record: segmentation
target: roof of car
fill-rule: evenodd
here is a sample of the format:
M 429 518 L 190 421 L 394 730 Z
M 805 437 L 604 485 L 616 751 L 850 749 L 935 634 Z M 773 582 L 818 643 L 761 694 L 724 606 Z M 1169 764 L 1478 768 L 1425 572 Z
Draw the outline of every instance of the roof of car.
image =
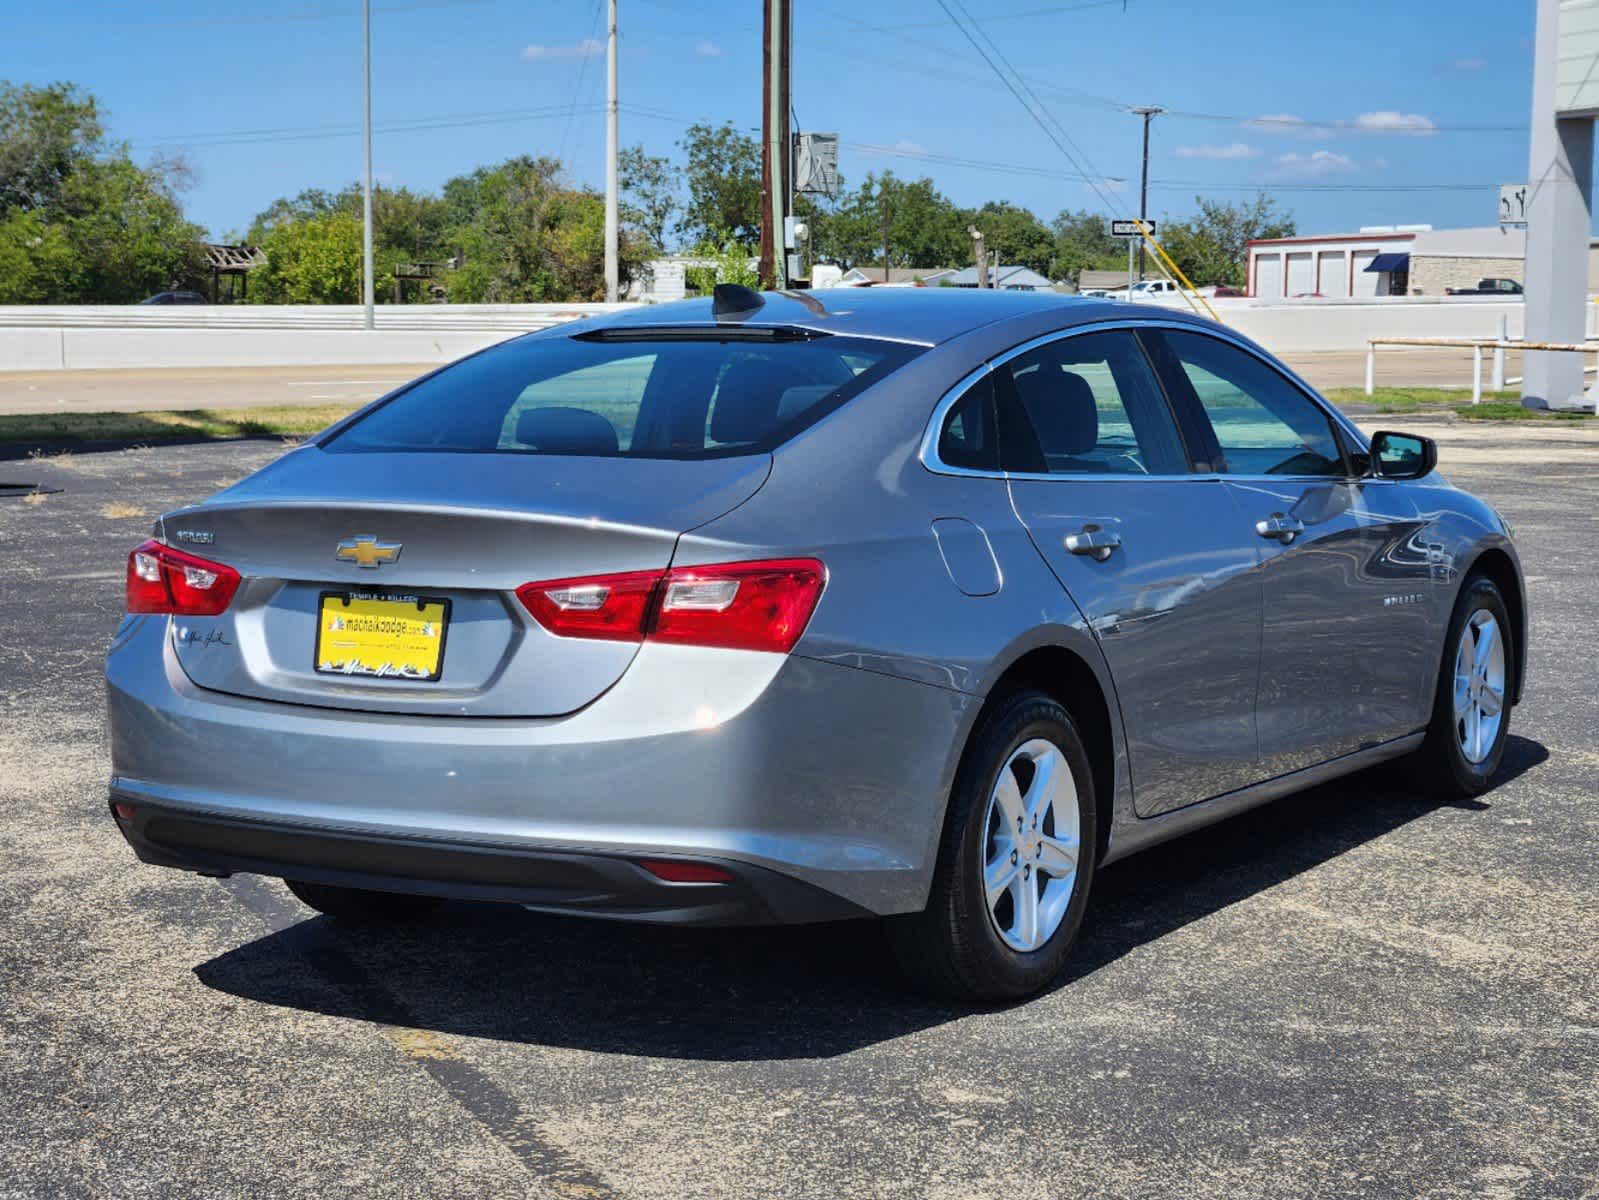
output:
M 933 345 L 994 322 L 1058 309 L 1065 324 L 1101 318 L 1134 316 L 1132 305 L 1060 294 L 959 288 L 840 288 L 762 293 L 764 305 L 737 319 L 740 325 L 799 327 L 849 336 L 882 338 Z M 712 300 L 708 297 L 658 305 L 641 306 L 583 323 L 586 329 L 609 328 L 679 327 L 713 323 Z

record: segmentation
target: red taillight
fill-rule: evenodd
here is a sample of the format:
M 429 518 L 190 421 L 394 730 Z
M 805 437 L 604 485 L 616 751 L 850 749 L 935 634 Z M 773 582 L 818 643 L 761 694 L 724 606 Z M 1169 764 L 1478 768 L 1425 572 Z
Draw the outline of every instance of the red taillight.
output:
M 802 634 L 822 591 L 826 573 L 821 563 L 807 558 L 672 569 L 665 577 L 648 638 L 661 642 L 788 653 Z
M 559 636 L 636 642 L 642 640 L 642 631 L 654 591 L 661 578 L 661 572 L 634 572 L 629 573 L 529 583 L 517 589 L 517 596 L 543 627 Z
M 673 860 L 640 860 L 639 865 L 657 878 L 669 883 L 730 883 L 734 878 L 730 871 L 707 864 Z
M 127 612 L 132 613 L 150 613 L 195 616 L 215 616 L 226 610 L 240 582 L 239 573 L 226 565 L 209 561 L 152 540 L 137 547 L 129 556 L 126 580 Z
M 516 590 L 518 597 L 544 628 L 557 635 L 638 642 L 646 640 L 702 646 L 788 653 L 803 633 L 826 581 L 824 564 L 812 559 L 786 559 L 676 568 L 663 572 L 641 572 L 529 583 Z

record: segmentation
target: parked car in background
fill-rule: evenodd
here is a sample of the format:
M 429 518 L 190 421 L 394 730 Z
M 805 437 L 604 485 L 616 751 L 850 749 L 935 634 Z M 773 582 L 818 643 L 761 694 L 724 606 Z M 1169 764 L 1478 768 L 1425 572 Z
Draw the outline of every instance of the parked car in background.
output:
M 216 876 L 245 871 L 281 877 L 310 906 L 347 921 L 411 918 L 449 896 L 628 921 L 729 924 L 881 917 L 910 976 L 938 991 L 989 1000 L 1033 994 L 1063 970 L 1100 866 L 1258 804 L 1381 761 L 1412 755 L 1430 787 L 1457 798 L 1485 791 L 1499 764 L 1526 663 L 1527 606 L 1512 534 L 1493 509 L 1437 474 L 1434 443 L 1402 432 L 1366 435 L 1268 352 L 1224 327 L 1175 311 L 1037 293 L 943 289 L 758 294 L 722 284 L 712 299 L 635 309 L 510 340 L 400 388 L 204 502 L 163 516 L 126 562 L 127 611 L 108 654 L 112 816 L 142 860 Z
M 1523 285 L 1517 281 L 1505 278 L 1485 278 L 1479 280 L 1475 288 L 1444 288 L 1444 295 L 1495 295 L 1518 296 L 1524 293 Z
M 175 290 L 162 292 L 151 296 L 139 302 L 140 305 L 203 305 L 209 303 L 208 299 L 201 293 L 189 290 Z
M 1168 295 L 1176 295 L 1179 290 L 1175 282 L 1165 279 L 1148 279 L 1135 282 L 1128 291 L 1127 298 L 1134 301 Z

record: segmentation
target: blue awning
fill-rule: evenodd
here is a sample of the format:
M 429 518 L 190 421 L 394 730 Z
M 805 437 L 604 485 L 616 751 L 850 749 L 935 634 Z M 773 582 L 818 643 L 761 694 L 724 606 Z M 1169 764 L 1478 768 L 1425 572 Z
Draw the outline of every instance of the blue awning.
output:
M 1408 271 L 1409 253 L 1381 253 L 1376 255 L 1370 264 L 1364 269 L 1368 272 L 1391 272 Z

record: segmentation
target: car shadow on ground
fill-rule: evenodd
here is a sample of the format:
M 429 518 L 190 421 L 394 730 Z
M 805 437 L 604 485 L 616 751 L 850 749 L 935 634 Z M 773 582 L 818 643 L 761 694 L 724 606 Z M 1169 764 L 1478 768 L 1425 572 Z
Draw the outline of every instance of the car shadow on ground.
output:
M 504 905 L 452 904 L 422 923 L 399 928 L 349 928 L 322 917 L 302 921 L 199 965 L 195 974 L 209 988 L 248 1000 L 346 1018 L 494 1040 L 653 1057 L 731 1061 L 829 1057 L 942 1024 L 974 1009 L 920 999 L 903 985 L 875 922 L 780 929 L 674 929 L 542 916 Z M 1150 942 L 1438 810 L 1398 769 L 1378 767 L 1286 799 L 1117 864 L 1098 877 L 1088 920 L 1062 987 Z M 1514 735 L 1508 740 L 1499 786 L 1548 758 L 1543 745 Z M 287 893 L 261 891 L 268 904 L 291 914 Z M 1459 808 L 1491 809 L 1491 794 Z

